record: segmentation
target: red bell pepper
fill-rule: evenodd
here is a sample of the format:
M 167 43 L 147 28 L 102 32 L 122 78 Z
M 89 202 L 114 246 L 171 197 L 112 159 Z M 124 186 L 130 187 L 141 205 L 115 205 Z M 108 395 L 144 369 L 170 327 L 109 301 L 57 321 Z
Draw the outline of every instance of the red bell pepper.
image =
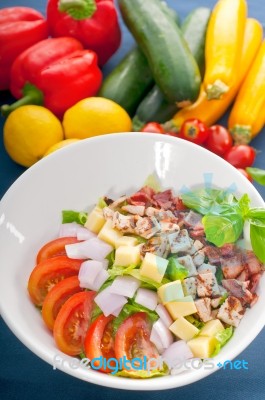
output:
M 14 97 L 20 99 L 15 103 L 9 106 L 7 105 L 2 106 L 2 114 L 7 115 L 16 108 L 22 105 L 29 104 L 34 104 L 43 105 L 52 111 L 57 117 L 62 117 L 65 111 L 70 107 L 82 99 L 93 96 L 97 93 L 102 81 L 102 74 L 97 64 L 97 56 L 92 50 L 84 50 L 82 44 L 74 38 L 66 37 L 62 38 L 46 39 L 34 45 L 18 56 L 13 64 L 11 71 L 11 80 L 10 89 Z
M 12 7 L 8 8 L 0 9 L 0 90 L 5 90 L 9 89 L 10 73 L 11 66 L 16 57 L 25 50 L 36 43 L 48 37 L 48 30 L 47 23 L 42 15 L 34 9 L 25 7 Z
M 121 32 L 119 24 L 117 11 L 112 0 L 48 0 L 47 11 L 47 17 L 50 33 L 52 37 L 69 36 L 73 37 L 80 41 L 84 47 L 95 51 L 99 58 L 99 63 L 102 67 L 119 47 L 121 42 Z

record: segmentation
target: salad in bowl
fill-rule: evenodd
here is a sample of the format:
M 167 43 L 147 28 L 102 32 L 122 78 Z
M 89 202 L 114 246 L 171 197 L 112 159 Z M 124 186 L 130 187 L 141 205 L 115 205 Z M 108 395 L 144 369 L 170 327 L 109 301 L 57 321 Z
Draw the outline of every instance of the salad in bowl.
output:
M 0 303 L 2 316 L 15 335 L 33 352 L 53 367 L 80 379 L 100 385 L 129 390 L 159 390 L 183 386 L 197 381 L 216 371 L 226 362 L 235 358 L 254 340 L 265 324 L 263 305 L 265 300 L 264 275 L 264 202 L 253 186 L 228 163 L 204 149 L 183 140 L 155 134 L 135 133 L 122 133 L 102 136 L 82 141 L 52 154 L 26 171 L 7 192 L 0 204 L 0 257 L 5 268 L 0 269 Z

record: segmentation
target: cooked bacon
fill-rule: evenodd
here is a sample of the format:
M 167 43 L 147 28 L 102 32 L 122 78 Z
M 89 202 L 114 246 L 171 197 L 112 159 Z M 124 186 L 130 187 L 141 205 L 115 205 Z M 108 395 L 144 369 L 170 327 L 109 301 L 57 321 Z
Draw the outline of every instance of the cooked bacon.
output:
M 202 222 L 202 215 L 191 210 L 186 216 L 184 219 L 184 222 L 187 228 L 194 230 L 203 230 L 204 228 Z
M 172 207 L 173 195 L 172 197 L 172 192 L 169 188 L 169 190 L 164 191 L 153 195 L 152 200 L 153 200 L 153 204 L 156 204 L 162 208 L 162 209 L 167 210 L 171 208 Z
M 242 255 L 243 254 L 239 253 L 229 258 L 225 257 L 220 258 L 222 271 L 226 279 L 232 279 L 237 277 L 244 269 L 244 264 L 242 259 Z
M 248 289 L 249 282 L 242 282 L 238 281 L 235 279 L 228 279 L 226 280 L 222 280 L 222 286 L 226 289 L 227 289 L 230 294 L 235 297 L 239 299 L 243 305 L 250 305 L 254 296 L 252 294 Z
M 237 278 L 238 281 L 244 282 L 249 280 L 249 273 L 247 269 L 245 268 Z
M 206 256 L 211 264 L 220 264 L 220 249 L 210 245 L 209 245 L 204 248 L 204 252 Z
M 184 204 L 181 198 L 179 197 L 174 197 L 172 201 L 172 209 L 176 210 L 177 211 L 181 211 L 188 210 L 188 209 Z
M 196 239 L 200 239 L 202 241 L 205 235 L 204 229 L 198 229 L 194 230 L 191 230 L 189 233 L 192 238 L 196 240 Z
M 253 274 L 250 278 L 250 280 L 249 289 L 252 294 L 255 294 L 257 287 L 261 278 L 261 273 L 256 273 L 258 274 Z
M 260 272 L 261 272 L 261 264 L 253 252 L 253 251 L 248 250 L 246 251 L 245 252 L 243 256 L 244 260 L 250 275 L 256 274 Z
M 153 203 L 152 199 L 155 193 L 155 192 L 152 188 L 145 186 L 144 187 L 139 190 L 139 191 L 135 193 L 127 199 L 127 202 L 130 204 L 138 206 L 151 206 Z
M 231 243 L 223 245 L 220 249 L 220 253 L 222 257 L 230 257 L 234 255 L 238 250 L 238 248 L 236 248 L 235 244 L 234 244 Z

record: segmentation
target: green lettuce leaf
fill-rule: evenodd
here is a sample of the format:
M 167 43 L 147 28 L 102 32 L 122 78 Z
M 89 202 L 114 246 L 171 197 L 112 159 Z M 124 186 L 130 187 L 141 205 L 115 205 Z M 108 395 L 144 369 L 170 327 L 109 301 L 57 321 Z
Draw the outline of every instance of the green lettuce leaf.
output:
M 161 283 L 159 283 L 149 278 L 145 277 L 141 275 L 139 269 L 134 269 L 128 274 L 130 275 L 141 281 L 141 287 L 144 287 L 152 290 L 157 289 L 161 286 L 165 284 L 170 282 L 171 281 L 165 278 L 162 279 Z
M 127 275 L 131 273 L 130 272 L 134 270 L 137 266 L 136 264 L 130 264 L 130 265 L 126 267 L 114 265 L 113 264 L 112 268 L 109 268 L 108 271 L 111 277 L 113 278 L 117 276 Z
M 161 192 L 162 190 L 161 183 L 160 183 L 158 178 L 155 173 L 153 173 L 148 176 L 144 183 L 144 186 L 147 186 L 151 188 L 156 192 Z
M 215 336 L 218 342 L 215 349 L 214 353 L 210 356 L 213 357 L 214 357 L 219 354 L 219 353 L 224 345 L 232 338 L 234 330 L 232 326 L 229 327 L 217 333 L 216 336 Z
M 167 260 L 169 261 L 167 267 L 165 274 L 166 278 L 168 278 L 172 281 L 178 280 L 182 280 L 186 278 L 187 277 L 189 273 L 187 269 L 179 263 L 175 257 L 171 257 Z
M 186 315 L 185 319 L 197 328 L 200 329 L 201 329 L 204 327 L 205 323 L 202 322 L 195 318 L 191 315 L 187 316 Z
M 156 369 L 148 371 L 144 370 L 131 370 L 133 371 L 123 370 L 119 371 L 115 374 L 112 374 L 115 376 L 128 378 L 137 379 L 146 379 L 158 377 L 161 377 L 169 374 L 169 370 L 165 363 L 163 369 L 160 370 Z

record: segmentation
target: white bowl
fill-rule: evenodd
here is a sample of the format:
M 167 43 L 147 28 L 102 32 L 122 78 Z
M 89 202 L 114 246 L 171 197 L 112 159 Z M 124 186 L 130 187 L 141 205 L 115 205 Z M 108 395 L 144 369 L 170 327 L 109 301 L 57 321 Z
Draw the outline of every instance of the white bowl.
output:
M 32 351 L 42 359 L 53 365 L 55 355 L 61 356 L 64 362 L 56 366 L 61 370 L 80 379 L 104 386 L 133 390 L 157 390 L 178 387 L 200 380 L 218 369 L 217 363 L 233 359 L 250 344 L 265 324 L 265 314 L 263 309 L 265 301 L 265 276 L 260 282 L 260 299 L 252 309 L 247 311 L 232 340 L 223 348 L 213 369 L 194 369 L 179 375 L 145 380 L 133 380 L 115 377 L 79 367 L 73 369 L 72 358 L 65 355 L 58 350 L 51 334 L 44 325 L 39 312 L 30 301 L 27 291 L 27 281 L 33 267 L 36 253 L 42 244 L 56 237 L 62 209 L 70 209 L 83 210 L 94 204 L 100 196 L 107 194 L 116 196 L 126 193 L 131 193 L 142 186 L 147 176 L 155 172 L 160 179 L 164 188 L 173 188 L 176 193 L 185 186 L 190 187 L 207 184 L 225 188 L 236 185 L 238 194 L 248 193 L 254 206 L 264 206 L 263 200 L 253 186 L 234 168 L 220 158 L 198 146 L 176 138 L 154 134 L 125 133 L 121 134 L 106 135 L 82 141 L 61 150 L 45 158 L 26 171 L 10 188 L 0 203 L 0 258 L 1 262 L 0 279 L 0 305 L 3 318 L 16 336 Z

